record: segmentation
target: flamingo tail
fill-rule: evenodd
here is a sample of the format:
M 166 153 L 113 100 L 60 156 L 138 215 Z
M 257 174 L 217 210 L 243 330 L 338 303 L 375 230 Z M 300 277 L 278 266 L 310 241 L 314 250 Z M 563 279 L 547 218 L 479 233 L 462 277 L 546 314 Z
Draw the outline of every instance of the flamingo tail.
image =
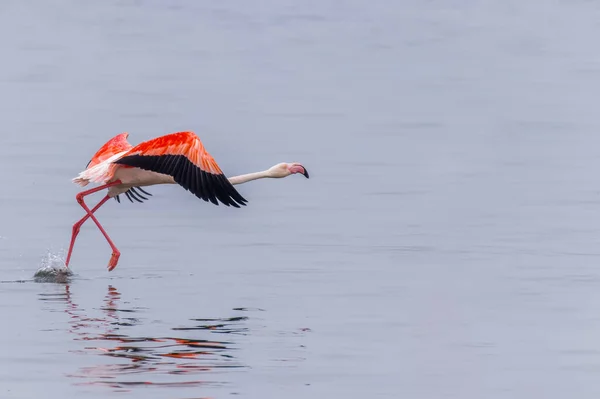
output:
M 91 182 L 98 183 L 103 183 L 107 181 L 112 175 L 112 171 L 111 167 L 113 162 L 123 156 L 123 155 L 129 151 L 122 151 L 95 165 L 94 166 L 83 171 L 76 177 L 72 179 L 72 182 L 80 186 L 84 187 Z

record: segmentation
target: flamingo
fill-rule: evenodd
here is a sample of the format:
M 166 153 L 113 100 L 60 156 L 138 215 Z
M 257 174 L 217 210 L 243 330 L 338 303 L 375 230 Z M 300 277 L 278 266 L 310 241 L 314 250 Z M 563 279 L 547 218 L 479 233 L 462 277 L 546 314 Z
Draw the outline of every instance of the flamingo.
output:
M 112 271 L 117 265 L 120 253 L 94 214 L 97 210 L 111 198 L 120 203 L 119 194 L 125 194 L 131 202 L 149 200 L 143 194 L 153 196 L 140 187 L 161 184 L 178 184 L 202 200 L 218 205 L 222 204 L 239 208 L 246 205 L 247 200 L 232 186 L 263 178 L 282 178 L 299 173 L 309 178 L 306 168 L 299 163 L 279 163 L 266 170 L 227 178 L 214 159 L 206 150 L 198 136 L 192 131 L 181 131 L 154 138 L 134 146 L 127 141 L 129 133 L 125 132 L 117 135 L 104 144 L 93 156 L 86 166 L 86 169 L 71 181 L 81 187 L 97 182 L 100 186 L 76 194 L 77 201 L 87 214 L 73 225 L 71 241 L 65 264 L 68 269 L 75 241 L 83 223 L 89 218 L 95 223 L 112 249 L 112 254 L 108 264 L 108 271 Z M 108 188 L 106 196 L 91 210 L 85 202 L 84 197 Z

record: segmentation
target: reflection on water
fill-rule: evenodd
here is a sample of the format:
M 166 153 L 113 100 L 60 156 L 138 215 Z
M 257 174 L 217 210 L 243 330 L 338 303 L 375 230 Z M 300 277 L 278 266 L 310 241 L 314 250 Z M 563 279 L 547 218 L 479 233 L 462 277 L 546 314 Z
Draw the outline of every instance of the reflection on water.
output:
M 244 327 L 239 327 L 240 322 L 248 319 L 245 317 L 231 317 L 233 318 L 219 319 L 191 319 L 192 321 L 201 322 L 197 325 L 192 327 L 182 327 L 172 328 L 172 330 L 208 330 L 221 333 L 230 334 L 242 334 L 249 330 Z
M 124 307 L 121 301 L 121 293 L 113 286 L 109 285 L 98 316 L 91 317 L 89 312 L 79 306 L 74 299 L 69 284 L 64 284 L 64 292 L 39 294 L 39 300 L 64 304 L 64 310 L 70 317 L 68 332 L 72 333 L 75 341 L 89 341 L 91 345 L 77 352 L 85 355 L 96 354 L 116 360 L 107 364 L 99 364 L 95 359 L 92 365 L 86 366 L 66 376 L 76 379 L 75 385 L 98 385 L 110 387 L 118 391 L 126 391 L 135 386 L 153 386 L 186 387 L 204 385 L 223 385 L 222 381 L 210 381 L 207 373 L 225 369 L 237 369 L 246 368 L 232 355 L 234 342 L 230 339 L 225 341 L 205 339 L 207 334 L 218 333 L 232 337 L 237 334 L 246 334 L 249 329 L 243 325 L 248 317 L 234 317 L 219 319 L 191 319 L 192 325 L 169 329 L 173 331 L 188 331 L 197 332 L 197 338 L 170 336 L 139 336 L 128 334 L 128 330 L 142 324 L 142 319 L 135 317 L 145 309 L 136 307 Z

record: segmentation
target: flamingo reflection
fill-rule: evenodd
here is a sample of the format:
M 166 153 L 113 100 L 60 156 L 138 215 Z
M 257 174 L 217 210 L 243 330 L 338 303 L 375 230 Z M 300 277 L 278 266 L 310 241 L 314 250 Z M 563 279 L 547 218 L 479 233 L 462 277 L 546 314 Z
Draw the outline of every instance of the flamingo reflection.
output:
M 88 317 L 89 312 L 79 306 L 74 300 L 69 284 L 64 284 L 64 292 L 40 295 L 40 300 L 64 303 L 64 311 L 70 318 L 68 331 L 73 334 L 75 341 L 88 341 L 89 345 L 75 352 L 89 355 L 95 353 L 119 361 L 83 367 L 68 376 L 82 381 L 76 385 L 103 385 L 119 391 L 127 391 L 136 386 L 150 386 L 193 387 L 205 385 L 223 385 L 216 381 L 210 381 L 206 379 L 207 372 L 228 369 L 244 368 L 231 353 L 235 350 L 232 341 L 211 340 L 207 339 L 166 336 L 155 337 L 129 335 L 128 331 L 143 324 L 143 319 L 137 317 L 143 310 L 136 308 L 126 308 L 121 305 L 121 293 L 113 286 L 109 285 L 98 317 Z M 230 337 L 236 334 L 245 334 L 248 330 L 244 326 L 246 317 L 232 317 L 220 319 L 191 319 L 194 325 L 182 327 L 170 328 L 171 331 L 190 331 L 194 334 L 225 333 Z

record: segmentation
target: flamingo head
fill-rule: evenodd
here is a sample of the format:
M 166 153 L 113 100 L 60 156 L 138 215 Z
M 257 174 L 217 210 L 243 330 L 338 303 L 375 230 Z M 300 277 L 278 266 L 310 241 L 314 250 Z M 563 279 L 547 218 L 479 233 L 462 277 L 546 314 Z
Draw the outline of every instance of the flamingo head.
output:
M 303 175 L 307 178 L 309 178 L 309 175 L 305 167 L 299 163 L 280 163 L 275 165 L 268 170 L 270 177 L 277 178 L 281 178 L 286 177 L 290 175 L 299 173 Z

